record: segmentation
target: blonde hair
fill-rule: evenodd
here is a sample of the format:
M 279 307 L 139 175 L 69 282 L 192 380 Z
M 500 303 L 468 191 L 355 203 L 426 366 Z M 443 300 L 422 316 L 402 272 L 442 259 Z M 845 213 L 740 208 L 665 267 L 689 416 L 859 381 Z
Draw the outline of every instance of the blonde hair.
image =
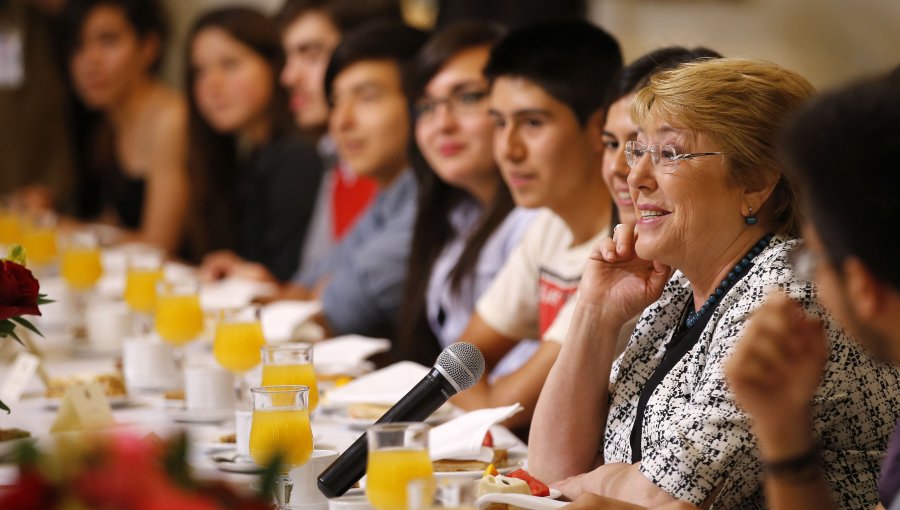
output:
M 632 105 L 632 117 L 638 126 L 645 127 L 651 116 L 660 115 L 674 126 L 704 134 L 717 143 L 724 156 L 730 184 L 757 191 L 775 181 L 776 186 L 765 204 L 757 211 L 760 221 L 779 234 L 799 235 L 800 220 L 795 191 L 777 158 L 776 145 L 779 131 L 790 118 L 814 93 L 814 88 L 807 80 L 798 74 L 772 63 L 738 58 L 720 58 L 684 64 L 674 69 L 653 74 L 648 85 L 637 93 Z

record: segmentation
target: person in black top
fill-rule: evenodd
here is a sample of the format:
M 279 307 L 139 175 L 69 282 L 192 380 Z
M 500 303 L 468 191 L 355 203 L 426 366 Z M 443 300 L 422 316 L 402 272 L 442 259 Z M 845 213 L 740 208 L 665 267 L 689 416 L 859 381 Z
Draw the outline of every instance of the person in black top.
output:
M 296 134 L 284 90 L 278 85 L 277 76 L 284 58 L 277 30 L 273 23 L 257 10 L 233 7 L 212 11 L 198 19 L 191 30 L 188 45 L 188 87 L 190 91 L 190 142 L 189 165 L 194 185 L 189 243 L 192 259 L 197 260 L 215 250 L 232 250 L 241 257 L 259 263 L 280 279 L 286 279 L 296 271 L 308 222 L 313 210 L 321 172 L 321 162 L 315 149 Z
M 162 8 L 156 0 L 70 0 L 61 16 L 71 82 L 79 100 L 92 114 L 78 117 L 86 125 L 76 125 L 75 135 L 81 136 L 83 180 L 80 184 L 83 218 L 106 220 L 125 229 L 124 241 L 137 241 L 155 244 L 171 253 L 176 251 L 183 238 L 189 191 L 189 181 L 185 165 L 187 110 L 183 97 L 156 77 L 166 39 L 167 26 Z

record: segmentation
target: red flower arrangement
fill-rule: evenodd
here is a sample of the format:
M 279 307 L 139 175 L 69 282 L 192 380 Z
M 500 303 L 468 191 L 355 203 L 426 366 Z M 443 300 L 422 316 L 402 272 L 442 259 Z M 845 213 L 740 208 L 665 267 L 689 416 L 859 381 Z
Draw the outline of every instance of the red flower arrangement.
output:
M 27 443 L 18 451 L 20 472 L 17 482 L 0 495 L 0 508 L 14 508 L 18 510 L 57 510 L 80 509 L 129 510 L 269 510 L 273 507 L 268 497 L 274 485 L 276 465 L 263 471 L 260 492 L 243 496 L 222 481 L 198 481 L 192 477 L 187 462 L 187 439 L 183 434 L 166 443 L 154 435 L 141 438 L 128 435 L 117 435 L 86 440 L 82 437 L 59 441 L 55 455 L 48 455 L 37 450 L 33 444 Z
M 21 246 L 15 245 L 10 248 L 7 259 L 0 260 L 0 337 L 11 337 L 22 343 L 15 331 L 16 326 L 21 326 L 39 335 L 41 333 L 22 315 L 41 315 L 38 305 L 52 302 L 47 300 L 45 295 L 39 293 L 39 283 L 30 270 L 25 267 L 25 251 Z M 9 408 L 0 400 L 0 409 L 9 412 Z

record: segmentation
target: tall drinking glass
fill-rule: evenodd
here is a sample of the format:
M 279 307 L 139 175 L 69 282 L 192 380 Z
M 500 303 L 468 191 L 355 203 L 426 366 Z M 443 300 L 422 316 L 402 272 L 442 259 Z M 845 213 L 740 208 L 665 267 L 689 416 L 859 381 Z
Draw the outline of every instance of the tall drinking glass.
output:
M 247 307 L 219 310 L 216 315 L 217 321 L 213 346 L 213 354 L 220 365 L 234 373 L 240 384 L 240 390 L 239 401 L 246 401 L 244 386 L 244 374 L 249 370 L 257 366 L 261 360 L 261 348 L 266 344 L 260 320 L 260 310 L 258 306 L 252 305 Z
M 98 236 L 91 230 L 80 230 L 60 236 L 61 246 L 61 275 L 71 289 L 77 292 L 86 292 L 92 289 L 103 274 L 102 260 Z
M 17 244 L 21 242 L 21 221 L 19 208 L 7 196 L 0 198 L 0 245 L 8 246 L 13 244 Z
M 289 471 L 306 463 L 313 453 L 313 440 L 307 405 L 308 386 L 286 385 L 280 386 L 255 387 L 250 389 L 252 401 L 252 413 L 249 443 L 250 454 L 256 464 L 267 467 L 277 455 L 281 460 L 281 469 L 277 480 L 276 498 L 279 510 L 290 509 L 290 497 L 293 484 L 289 475 Z
M 163 267 L 163 253 L 155 249 L 145 249 L 140 251 L 135 251 L 127 254 L 127 266 L 126 283 L 123 298 L 136 315 L 137 334 L 148 334 L 152 328 L 152 315 L 155 310 L 157 286 L 164 276 Z
M 204 331 L 204 317 L 199 298 L 199 281 L 192 279 L 182 279 L 178 281 L 160 281 L 157 286 L 155 329 L 161 338 L 178 348 L 194 340 Z
M 29 265 L 40 271 L 46 271 L 49 266 L 56 262 L 57 256 L 57 216 L 50 211 L 44 211 L 27 215 L 23 222 L 21 236 L 22 244 L 25 249 Z
M 428 435 L 430 428 L 427 424 L 399 422 L 374 425 L 368 428 L 368 457 L 366 487 L 366 495 L 372 506 L 379 510 L 407 510 L 407 487 L 412 480 L 425 479 L 433 479 L 433 470 L 428 451 Z
M 280 343 L 262 346 L 262 359 L 263 363 L 262 380 L 262 386 L 287 385 L 303 385 L 309 387 L 309 411 L 311 415 L 317 407 L 319 397 L 316 377 L 313 365 L 313 344 L 297 342 Z

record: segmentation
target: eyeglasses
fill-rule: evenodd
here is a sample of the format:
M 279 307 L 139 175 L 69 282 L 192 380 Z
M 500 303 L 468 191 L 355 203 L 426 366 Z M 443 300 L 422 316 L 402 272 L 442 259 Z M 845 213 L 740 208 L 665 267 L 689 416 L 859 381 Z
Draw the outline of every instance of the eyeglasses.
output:
M 447 97 L 443 98 L 423 98 L 416 102 L 414 106 L 414 111 L 417 119 L 426 120 L 432 119 L 435 115 L 439 106 L 443 104 L 447 105 L 448 109 L 458 114 L 465 115 L 484 112 L 484 100 L 487 96 L 489 92 L 482 90 L 465 90 L 454 92 Z
M 687 153 L 679 154 L 675 147 L 667 144 L 646 146 L 636 141 L 628 141 L 625 145 L 625 150 L 626 162 L 630 168 L 634 168 L 638 165 L 645 154 L 650 153 L 652 163 L 655 170 L 665 173 L 673 173 L 680 161 L 687 160 L 698 157 L 725 154 L 722 152 L 709 152 Z

